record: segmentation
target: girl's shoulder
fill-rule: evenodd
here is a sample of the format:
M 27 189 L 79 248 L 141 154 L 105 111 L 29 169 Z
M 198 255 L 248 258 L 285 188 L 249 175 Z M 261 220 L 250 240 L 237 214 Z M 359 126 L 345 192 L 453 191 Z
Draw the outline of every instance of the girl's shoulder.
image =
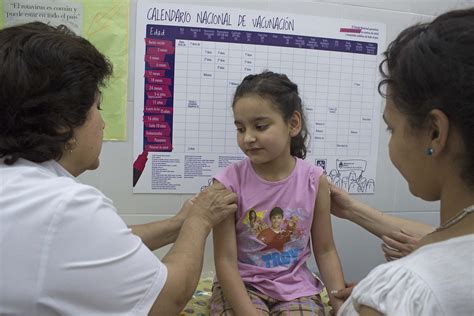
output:
M 232 187 L 238 186 L 244 176 L 244 175 L 248 174 L 249 170 L 249 162 L 248 158 L 241 159 L 243 160 L 233 162 L 228 165 L 219 171 L 213 178 L 226 186 L 227 188 L 232 190 Z
M 320 166 L 318 166 L 307 160 L 304 160 L 300 158 L 296 157 L 296 159 L 297 165 L 296 163 L 297 168 L 300 168 L 308 170 L 313 170 L 316 172 L 321 174 L 325 172 L 324 171 Z
M 250 164 L 250 162 L 248 158 L 246 157 L 238 161 L 236 156 L 236 160 L 230 163 L 226 162 L 228 163 L 227 166 L 222 169 L 221 169 L 220 173 L 224 173 L 237 172 L 241 171 L 241 170 L 249 168 Z
M 313 164 L 308 161 L 298 158 L 297 158 L 296 171 L 300 174 L 309 176 L 311 180 L 314 184 L 319 182 L 319 178 L 324 174 L 324 170 L 319 166 L 317 166 Z

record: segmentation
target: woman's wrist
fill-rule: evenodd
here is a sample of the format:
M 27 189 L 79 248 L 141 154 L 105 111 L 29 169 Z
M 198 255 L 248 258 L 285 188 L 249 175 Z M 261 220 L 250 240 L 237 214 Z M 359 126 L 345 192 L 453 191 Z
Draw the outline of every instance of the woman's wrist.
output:
M 202 229 L 206 230 L 209 233 L 212 229 L 212 223 L 208 220 L 202 216 L 195 215 L 187 217 L 183 222 L 182 225 L 188 225 Z
M 358 201 L 354 200 L 352 200 L 352 201 L 346 209 L 342 212 L 343 218 L 350 221 L 354 221 L 358 216 L 359 218 L 360 206 L 358 205 Z
M 178 231 L 180 230 L 182 225 L 186 219 L 186 217 L 179 213 L 170 218 L 170 225 L 172 225 L 178 227 Z
M 382 214 L 378 210 L 374 209 L 363 203 L 357 200 L 353 200 L 349 214 L 347 215 L 347 219 L 351 221 L 356 222 L 359 220 L 370 221 L 378 220 L 378 217 Z

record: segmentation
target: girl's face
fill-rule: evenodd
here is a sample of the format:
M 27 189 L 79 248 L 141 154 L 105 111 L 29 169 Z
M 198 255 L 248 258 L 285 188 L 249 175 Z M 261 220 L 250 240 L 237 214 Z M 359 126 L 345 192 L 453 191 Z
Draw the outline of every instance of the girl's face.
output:
M 289 122 L 285 122 L 282 115 L 270 101 L 257 95 L 249 95 L 240 98 L 234 105 L 233 110 L 234 118 L 234 122 L 237 129 L 237 141 L 240 148 L 250 159 L 254 165 L 262 165 L 275 163 L 287 159 L 292 159 L 290 152 L 290 147 L 291 137 L 299 133 L 300 127 L 294 127 L 294 119 L 290 119 Z

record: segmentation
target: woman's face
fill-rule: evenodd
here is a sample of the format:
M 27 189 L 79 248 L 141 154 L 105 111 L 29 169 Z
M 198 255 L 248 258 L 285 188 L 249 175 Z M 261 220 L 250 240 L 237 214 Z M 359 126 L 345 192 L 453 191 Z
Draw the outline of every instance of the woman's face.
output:
M 66 152 L 62 160 L 67 160 L 67 166 L 66 168 L 72 175 L 77 176 L 87 170 L 92 170 L 97 169 L 100 163 L 99 160 L 99 156 L 101 151 L 103 136 L 103 131 L 105 127 L 105 123 L 99 111 L 100 103 L 100 95 L 97 94 L 96 100 L 90 109 L 87 116 L 86 122 L 81 126 L 75 129 L 74 132 L 75 143 L 72 144 L 72 152 Z
M 406 115 L 400 112 L 389 97 L 384 111 L 383 118 L 387 125 L 387 131 L 391 133 L 389 144 L 389 154 L 391 161 L 408 183 L 410 192 L 414 195 L 427 200 L 432 200 L 437 198 L 432 195 L 435 193 L 434 186 L 436 182 L 433 177 L 433 173 L 431 169 L 429 161 L 430 157 L 426 155 L 426 151 L 429 146 L 429 137 L 428 133 L 425 129 L 415 130 L 409 125 Z

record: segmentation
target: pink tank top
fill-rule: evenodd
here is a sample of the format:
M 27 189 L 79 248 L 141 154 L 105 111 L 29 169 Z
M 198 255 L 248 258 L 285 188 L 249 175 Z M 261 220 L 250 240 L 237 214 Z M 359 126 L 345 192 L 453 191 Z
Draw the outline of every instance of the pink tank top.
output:
M 244 283 L 277 300 L 288 301 L 304 296 L 308 296 L 320 293 L 323 287 L 321 283 L 307 268 L 306 261 L 311 254 L 310 240 L 315 201 L 319 184 L 319 178 L 323 173 L 322 169 L 297 158 L 295 168 L 286 179 L 275 182 L 269 182 L 259 177 L 255 172 L 248 158 L 229 166 L 214 177 L 238 196 L 238 210 L 235 216 L 239 272 Z

